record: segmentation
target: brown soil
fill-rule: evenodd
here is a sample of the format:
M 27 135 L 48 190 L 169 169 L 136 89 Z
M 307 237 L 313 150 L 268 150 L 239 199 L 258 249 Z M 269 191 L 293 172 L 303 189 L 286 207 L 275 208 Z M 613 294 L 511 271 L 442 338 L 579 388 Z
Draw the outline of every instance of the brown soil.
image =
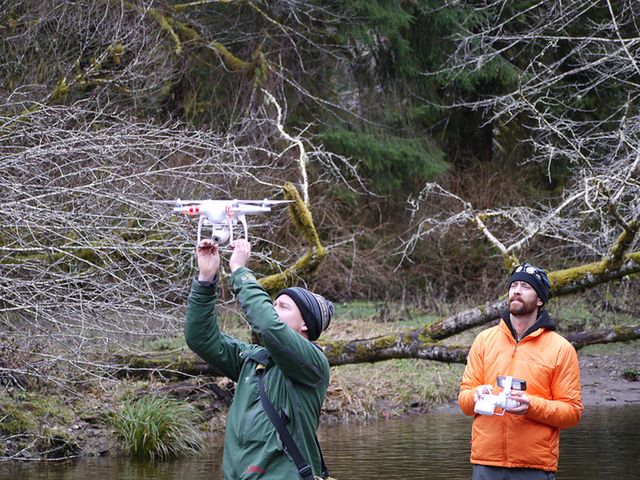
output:
M 603 405 L 622 405 L 634 403 L 640 404 L 640 353 L 635 349 L 627 352 L 614 355 L 603 355 L 595 354 L 581 355 L 580 360 L 583 402 L 584 406 Z

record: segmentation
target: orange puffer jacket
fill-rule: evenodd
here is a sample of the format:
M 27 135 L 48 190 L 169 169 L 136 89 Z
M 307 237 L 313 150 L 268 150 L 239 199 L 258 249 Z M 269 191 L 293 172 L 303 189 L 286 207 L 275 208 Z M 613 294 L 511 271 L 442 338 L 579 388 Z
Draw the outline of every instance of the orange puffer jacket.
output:
M 556 472 L 558 467 L 560 429 L 572 427 L 579 422 L 582 411 L 580 374 L 576 350 L 568 341 L 554 331 L 555 327 L 546 310 L 542 310 L 537 324 L 543 325 L 517 342 L 506 323 L 509 314 L 496 326 L 483 331 L 475 339 L 469 353 L 458 399 L 459 406 L 466 415 L 475 415 L 472 430 L 471 463 L 503 467 L 532 468 Z M 510 414 L 487 416 L 474 414 L 474 391 L 477 386 L 488 384 L 493 385 L 493 393 L 497 394 L 502 390 L 496 385 L 499 374 L 526 380 L 526 393 L 530 400 L 530 407 L 525 415 Z

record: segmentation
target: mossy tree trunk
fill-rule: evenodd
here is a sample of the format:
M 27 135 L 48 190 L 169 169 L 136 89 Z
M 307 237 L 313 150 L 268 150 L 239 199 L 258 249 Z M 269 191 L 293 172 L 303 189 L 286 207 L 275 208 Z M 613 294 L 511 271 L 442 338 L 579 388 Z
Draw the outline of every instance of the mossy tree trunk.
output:
M 372 338 L 320 343 L 331 365 L 339 365 L 380 361 L 401 358 L 415 358 L 452 363 L 462 363 L 466 361 L 469 346 L 445 344 L 444 340 L 471 328 L 487 324 L 498 319 L 507 305 L 504 299 L 473 308 L 419 328 L 395 334 Z M 550 273 L 553 296 L 558 297 L 586 289 L 640 272 L 640 251 L 626 256 L 623 261 L 618 263 L 618 268 L 603 267 L 607 262 L 598 262 Z M 164 354 L 140 356 L 135 355 L 117 359 L 119 363 L 127 364 L 126 372 L 146 372 L 150 369 L 179 371 L 190 374 L 216 374 L 208 366 L 193 353 L 181 351 L 175 354 Z M 640 338 L 640 325 L 567 333 L 566 338 L 578 349 L 588 345 L 634 340 Z

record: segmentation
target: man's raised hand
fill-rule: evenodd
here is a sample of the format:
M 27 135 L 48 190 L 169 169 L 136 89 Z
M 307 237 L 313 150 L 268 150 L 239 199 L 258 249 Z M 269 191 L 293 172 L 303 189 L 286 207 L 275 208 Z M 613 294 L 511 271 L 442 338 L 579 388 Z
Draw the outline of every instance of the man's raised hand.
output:
M 245 267 L 248 265 L 251 253 L 251 246 L 249 242 L 243 239 L 236 239 L 231 245 L 233 248 L 233 252 L 229 260 L 229 267 L 232 272 L 241 267 Z
M 210 282 L 214 280 L 218 272 L 220 264 L 220 259 L 218 245 L 210 239 L 204 239 L 196 246 L 196 256 L 199 270 L 198 279 L 199 281 Z

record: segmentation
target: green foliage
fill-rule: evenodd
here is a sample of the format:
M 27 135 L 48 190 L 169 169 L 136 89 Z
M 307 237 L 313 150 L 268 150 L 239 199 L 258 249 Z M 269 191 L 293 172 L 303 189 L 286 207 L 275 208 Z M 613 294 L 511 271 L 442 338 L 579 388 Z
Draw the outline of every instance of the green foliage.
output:
M 370 134 L 353 132 L 345 130 L 334 130 L 323 133 L 320 137 L 328 149 L 340 154 L 351 157 L 361 162 L 367 174 L 373 181 L 375 189 L 380 192 L 386 194 L 402 191 L 404 187 L 418 185 L 425 180 L 434 178 L 447 170 L 448 165 L 444 160 L 444 155 L 442 151 L 433 145 L 423 140 L 415 139 L 406 139 L 398 137 L 381 137 Z
M 177 350 L 182 349 L 186 347 L 184 336 L 181 335 L 176 337 L 163 337 L 155 339 L 151 341 L 147 342 L 143 345 L 143 349 L 149 351 L 164 351 Z
M 351 36 L 365 43 L 370 49 L 375 50 L 382 73 L 387 74 L 394 68 L 401 74 L 415 73 L 415 65 L 413 61 L 411 45 L 406 35 L 411 23 L 414 19 L 412 13 L 403 2 L 398 2 L 394 0 L 352 0 L 346 3 L 347 8 L 351 7 L 360 21 L 344 26 L 351 30 Z
M 0 433 L 11 435 L 19 434 L 36 429 L 37 424 L 30 412 L 20 409 L 18 405 L 13 403 L 7 405 L 2 401 L 2 409 L 3 413 L 2 420 L 0 423 Z
M 471 112 L 464 108 L 446 108 L 451 104 L 468 101 L 513 89 L 522 74 L 521 68 L 501 57 L 469 65 L 463 69 L 450 70 L 446 68 L 449 58 L 458 47 L 458 40 L 488 23 L 491 13 L 464 3 L 444 5 L 439 0 L 420 0 L 400 2 L 383 0 L 350 0 L 341 4 L 354 20 L 339 24 L 340 40 L 350 52 L 350 61 L 355 80 L 360 88 L 358 99 L 365 117 L 390 128 L 400 137 L 430 139 L 408 145 L 404 141 L 398 156 L 406 158 L 407 149 L 424 151 L 428 156 L 459 160 L 469 152 L 484 161 L 491 159 L 491 135 L 485 135 L 484 118 L 481 112 Z M 387 174 L 389 162 L 365 162 L 364 176 L 371 176 L 375 185 L 384 185 L 386 193 L 398 188 L 397 196 L 406 195 L 408 184 Z M 433 177 L 445 169 L 438 168 L 428 173 L 421 169 L 430 163 L 442 167 L 442 162 L 409 162 L 414 168 L 401 163 L 397 166 L 410 176 L 417 176 L 416 180 Z M 344 145 L 344 139 L 330 139 L 337 143 Z M 372 154 L 380 145 L 370 148 Z
M 443 83 L 449 80 L 461 91 L 474 94 L 478 92 L 491 93 L 498 93 L 507 89 L 515 87 L 522 78 L 522 72 L 518 67 L 501 57 L 496 57 L 485 63 L 478 63 L 468 70 L 462 71 L 456 71 L 454 75 L 450 73 L 445 74 L 442 78 Z
M 204 441 L 203 436 L 196 426 L 200 419 L 199 412 L 189 404 L 170 399 L 161 398 L 156 396 L 147 396 L 126 403 L 112 415 L 111 420 L 116 435 L 122 443 L 124 451 L 135 457 L 143 459 L 164 459 L 200 453 L 204 448 Z
M 56 397 L 42 394 L 35 394 L 19 391 L 11 394 L 0 396 L 0 429 L 0 433 L 12 435 L 37 432 L 45 426 L 54 424 L 63 425 L 69 425 L 75 418 L 71 409 Z

